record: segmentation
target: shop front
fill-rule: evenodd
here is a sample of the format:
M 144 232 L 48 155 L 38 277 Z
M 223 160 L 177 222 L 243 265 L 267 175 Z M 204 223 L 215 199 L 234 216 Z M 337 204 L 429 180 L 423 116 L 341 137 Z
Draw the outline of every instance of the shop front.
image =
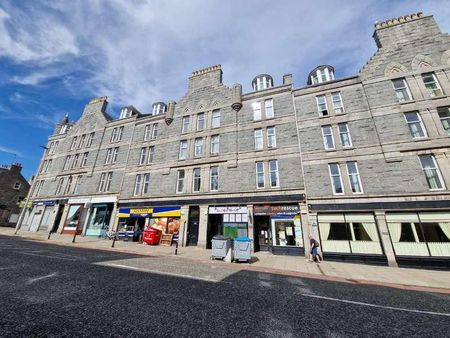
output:
M 275 254 L 300 255 L 304 255 L 304 243 L 299 205 L 253 205 L 254 225 L 255 251 L 270 251 Z
M 78 236 L 82 233 L 84 221 L 86 217 L 88 209 L 84 207 L 85 203 L 81 204 L 68 204 L 68 210 L 64 224 L 62 234 L 73 234 L 76 232 Z
M 163 207 L 137 208 L 120 208 L 117 217 L 119 218 L 117 232 L 120 239 L 132 239 L 136 241 L 139 240 L 144 230 L 152 228 L 160 230 L 164 234 L 169 234 L 174 235 L 179 233 L 180 229 L 181 206 L 161 206 Z
M 248 237 L 248 208 L 241 206 L 210 206 L 208 209 L 208 219 L 207 242 L 207 248 L 211 249 L 211 239 L 217 235 L 223 235 L 233 239 L 239 237 Z
M 54 214 L 58 205 L 56 200 L 44 200 L 42 201 L 35 201 L 32 203 L 32 207 L 31 211 L 29 215 L 29 231 L 43 231 L 47 232 L 49 228 L 53 223 L 54 219 Z
M 111 196 L 109 197 L 95 197 L 90 200 L 90 202 L 85 206 L 89 207 L 88 218 L 86 225 L 85 234 L 87 236 L 102 236 L 106 234 L 109 230 L 111 219 L 112 214 L 114 209 L 114 204 L 116 201 L 116 196 Z
M 324 259 L 334 259 L 348 261 L 363 261 L 378 264 L 387 264 L 386 257 L 384 253 L 375 217 L 373 213 L 319 213 L 317 217 L 321 244 L 321 249 L 323 253 Z
M 450 267 L 450 211 L 438 211 L 434 212 L 386 212 L 386 220 L 397 262 L 401 265 L 429 265 Z

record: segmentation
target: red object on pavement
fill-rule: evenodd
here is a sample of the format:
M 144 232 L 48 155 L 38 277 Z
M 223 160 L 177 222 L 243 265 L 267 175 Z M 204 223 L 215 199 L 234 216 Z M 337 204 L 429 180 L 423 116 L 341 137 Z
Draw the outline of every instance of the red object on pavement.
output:
M 144 235 L 143 240 L 146 244 L 155 245 L 159 244 L 161 237 L 162 231 L 158 229 L 152 228 L 149 229 L 144 231 Z

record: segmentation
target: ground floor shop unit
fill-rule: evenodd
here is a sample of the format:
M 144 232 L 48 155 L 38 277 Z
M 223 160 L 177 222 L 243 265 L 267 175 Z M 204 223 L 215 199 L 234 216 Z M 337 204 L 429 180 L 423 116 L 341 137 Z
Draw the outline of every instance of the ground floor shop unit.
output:
M 147 226 L 158 227 L 165 233 L 174 233 L 178 231 L 179 244 L 183 246 L 198 246 L 207 249 L 211 249 L 211 241 L 214 236 L 223 235 L 232 239 L 240 237 L 248 237 L 252 242 L 252 251 L 268 251 L 274 254 L 305 255 L 304 234 L 308 234 L 306 221 L 302 222 L 301 209 L 306 213 L 306 204 L 302 203 L 305 195 L 297 194 L 296 195 L 270 196 L 251 196 L 231 198 L 198 199 L 161 201 L 141 201 L 137 202 L 125 201 L 119 201 L 119 212 L 117 216 L 117 231 L 132 231 L 136 230 L 141 231 Z M 166 212 L 178 212 L 176 214 L 160 214 L 165 212 L 164 208 L 175 208 Z
M 32 232 L 56 232 L 58 228 L 59 223 L 61 220 L 62 214 L 64 207 L 64 203 L 68 200 L 41 200 L 37 201 L 33 201 L 28 208 L 25 208 L 21 224 L 20 225 L 20 229 L 24 230 L 26 229 Z
M 325 259 L 358 262 L 365 262 L 375 264 L 386 264 L 410 267 L 428 267 L 450 269 L 450 201 L 439 200 L 437 201 L 413 201 L 366 203 L 328 204 L 311 204 L 309 208 L 313 211 L 310 218 L 320 240 L 322 251 Z

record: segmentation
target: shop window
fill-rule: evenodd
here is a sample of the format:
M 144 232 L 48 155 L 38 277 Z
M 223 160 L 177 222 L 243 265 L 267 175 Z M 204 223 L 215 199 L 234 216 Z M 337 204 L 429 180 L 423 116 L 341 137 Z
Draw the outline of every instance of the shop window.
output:
M 370 241 L 372 240 L 363 224 L 361 223 L 352 223 L 354 238 L 355 241 Z
M 220 136 L 218 135 L 212 135 L 211 138 L 211 155 L 215 155 L 219 154 L 220 146 Z
M 265 117 L 268 118 L 272 118 L 274 117 L 273 100 L 274 99 L 269 99 L 264 101 L 265 105 Z
M 190 116 L 184 116 L 182 119 L 182 131 L 180 132 L 185 133 L 189 132 L 190 122 Z
M 205 113 L 200 113 L 198 114 L 197 115 L 197 131 L 200 131 L 204 129 L 205 127 Z
M 450 242 L 450 222 L 445 223 L 445 222 L 440 223 L 436 222 L 431 222 L 433 223 L 422 223 L 423 230 L 425 239 L 428 242 Z
M 441 87 L 439 83 L 435 74 L 433 73 L 425 73 L 427 74 L 422 74 L 422 79 L 424 83 L 426 89 L 430 97 L 433 97 L 442 96 L 443 94 Z
M 220 127 L 221 121 L 221 115 L 220 110 L 214 110 L 212 113 L 211 129 L 212 128 L 216 128 Z
M 323 140 L 324 146 L 326 150 L 330 150 L 335 148 L 334 139 L 331 125 L 326 125 L 328 126 L 322 126 L 322 130 Z
M 331 96 L 333 108 L 335 114 L 339 114 L 344 113 L 344 107 L 342 101 L 341 93 L 339 92 L 333 92 L 335 93 L 331 93 Z
M 201 169 L 199 168 L 194 168 L 193 171 L 193 192 L 199 192 L 201 188 Z
M 262 150 L 263 148 L 263 136 L 262 129 L 255 129 L 254 132 L 255 146 L 255 150 Z
M 261 115 L 261 103 L 259 102 L 254 102 L 253 104 L 252 102 L 253 115 L 253 119 L 254 121 L 258 121 L 261 120 L 262 116 Z
M 185 172 L 185 171 L 186 170 L 178 170 L 177 173 L 177 183 L 176 192 L 179 193 L 183 193 L 184 191 Z
M 439 116 L 441 122 L 444 130 L 450 135 L 450 107 L 439 107 L 437 109 Z
M 427 133 L 420 115 L 419 112 L 407 112 L 409 113 L 404 113 L 405 118 L 407 122 L 411 135 L 414 139 L 427 137 Z
M 319 115 L 320 116 L 322 117 L 330 115 L 328 113 L 328 111 L 327 104 L 325 95 L 319 95 L 321 96 L 316 96 L 316 101 L 318 109 Z
M 329 234 L 326 239 L 327 240 L 350 240 L 349 235 L 347 227 L 347 223 L 330 223 L 329 228 Z
M 402 242 L 424 242 L 424 239 L 420 228 L 420 224 L 418 223 L 401 223 L 401 232 L 399 241 Z

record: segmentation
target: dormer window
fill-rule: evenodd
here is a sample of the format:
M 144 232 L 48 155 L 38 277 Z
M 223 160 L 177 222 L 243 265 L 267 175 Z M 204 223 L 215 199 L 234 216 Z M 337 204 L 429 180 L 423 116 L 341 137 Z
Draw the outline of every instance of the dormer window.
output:
M 166 104 L 162 102 L 158 102 L 153 104 L 152 115 L 157 115 L 162 114 L 166 112 L 167 108 Z
M 132 111 L 133 113 L 132 109 L 128 108 L 122 108 L 120 115 L 120 119 L 127 118 L 131 116 L 132 116 Z
M 324 66 L 320 66 L 315 69 L 309 74 L 308 81 L 307 80 L 308 85 L 312 85 L 326 82 L 334 80 L 334 69 L 332 66 L 326 65 L 322 65 Z
M 64 134 L 70 129 L 68 124 L 66 124 L 62 126 L 60 130 L 60 134 Z
M 252 86 L 255 92 L 256 91 L 267 89 L 273 87 L 273 80 L 271 76 L 266 74 L 264 74 L 256 76 L 252 82 Z

